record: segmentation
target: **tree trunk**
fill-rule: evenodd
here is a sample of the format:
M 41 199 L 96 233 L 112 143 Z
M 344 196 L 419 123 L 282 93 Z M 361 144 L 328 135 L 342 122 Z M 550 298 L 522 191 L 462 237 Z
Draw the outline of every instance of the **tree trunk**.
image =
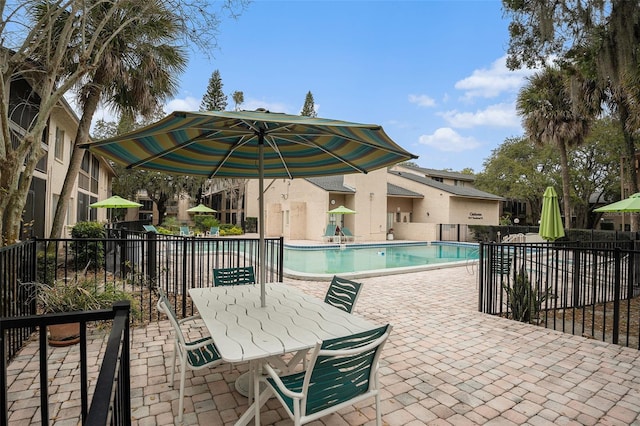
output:
M 618 109 L 620 118 L 620 122 L 625 143 L 624 161 L 627 172 L 625 176 L 628 187 L 630 191 L 630 195 L 640 192 L 638 187 L 637 172 L 635 164 L 635 140 L 633 134 L 628 130 L 627 121 L 630 117 L 629 110 L 625 102 L 618 102 Z M 639 228 L 638 214 L 631 214 L 631 220 L 630 227 L 632 232 L 637 232 Z M 625 198 L 624 192 L 620 197 Z
M 570 181 L 568 161 L 567 151 L 565 143 L 558 143 L 559 153 L 560 151 L 561 169 L 562 183 L 563 201 L 563 205 L 565 221 L 564 225 L 566 229 L 572 229 L 571 223 L 570 194 Z
M 89 132 L 92 120 L 99 103 L 101 92 L 96 86 L 93 86 L 85 102 L 82 116 L 80 120 L 73 145 L 72 153 L 69 165 L 55 211 L 51 230 L 50 234 L 50 238 L 56 239 L 61 237 L 64 224 L 64 219 L 68 210 L 69 202 L 74 185 L 77 179 L 85 151 L 79 148 L 79 145 L 85 143 L 89 140 Z

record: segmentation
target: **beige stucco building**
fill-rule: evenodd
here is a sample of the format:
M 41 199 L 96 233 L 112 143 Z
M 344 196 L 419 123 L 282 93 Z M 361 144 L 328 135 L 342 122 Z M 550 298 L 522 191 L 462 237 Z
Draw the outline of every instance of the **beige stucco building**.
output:
M 338 225 L 349 228 L 356 237 L 356 241 L 381 241 L 389 238 L 389 230 L 393 230 L 393 238 L 398 239 L 431 241 L 441 239 L 445 233 L 466 231 L 466 225 L 495 225 L 499 223 L 501 197 L 473 188 L 473 176 L 452 172 L 440 171 L 415 167 L 395 166 L 389 169 L 382 169 L 366 174 L 360 174 L 289 180 L 285 179 L 267 180 L 265 184 L 265 235 L 270 237 L 282 236 L 286 239 L 322 241 L 327 224 L 334 220 Z M 245 202 L 247 217 L 258 217 L 258 182 L 252 179 L 248 184 Z M 327 212 L 341 204 L 357 213 L 331 217 Z M 469 238 L 463 234 L 459 239 L 464 240 Z
M 57 204 L 68 168 L 79 119 L 66 102 L 62 101 L 51 113 L 49 124 L 43 137 L 42 144 L 45 154 L 36 166 L 24 211 L 23 220 L 26 225 L 23 230 L 23 237 L 37 236 L 43 238 L 49 237 Z M 87 151 L 84 155 L 79 174 L 74 184 L 65 221 L 66 227 L 62 237 L 70 237 L 70 227 L 80 221 L 92 220 L 107 221 L 107 209 L 94 209 L 88 206 L 93 203 L 111 196 L 110 184 L 115 173 L 108 163 L 101 158 L 96 157 Z M 11 126 L 19 126 L 16 122 Z

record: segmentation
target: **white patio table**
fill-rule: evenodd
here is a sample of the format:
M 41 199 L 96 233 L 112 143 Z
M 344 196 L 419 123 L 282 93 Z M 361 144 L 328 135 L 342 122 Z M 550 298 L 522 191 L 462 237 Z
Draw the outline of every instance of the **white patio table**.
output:
M 284 371 L 291 365 L 295 366 L 318 341 L 349 335 L 374 328 L 375 324 L 354 315 L 347 313 L 293 287 L 282 283 L 266 283 L 267 307 L 261 307 L 259 284 L 200 288 L 188 290 L 192 300 L 210 333 L 223 360 L 232 363 L 250 361 L 250 371 L 255 373 L 260 365 L 267 361 L 274 362 Z M 246 425 L 268 398 L 270 391 L 264 391 L 252 404 L 235 425 Z M 281 360 L 280 356 L 289 353 L 296 353 L 288 365 Z

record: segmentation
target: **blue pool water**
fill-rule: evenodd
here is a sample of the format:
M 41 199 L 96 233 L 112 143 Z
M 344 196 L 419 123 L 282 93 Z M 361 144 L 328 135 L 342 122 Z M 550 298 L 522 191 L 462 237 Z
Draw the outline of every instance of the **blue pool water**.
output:
M 350 246 L 346 248 L 332 247 L 312 247 L 314 248 L 285 246 L 284 251 L 284 270 L 304 274 L 337 274 L 360 273 L 368 271 L 388 270 L 398 268 L 409 268 L 478 259 L 478 248 L 476 244 L 426 243 L 405 245 L 399 244 L 383 244 L 375 246 L 368 245 L 363 247 Z

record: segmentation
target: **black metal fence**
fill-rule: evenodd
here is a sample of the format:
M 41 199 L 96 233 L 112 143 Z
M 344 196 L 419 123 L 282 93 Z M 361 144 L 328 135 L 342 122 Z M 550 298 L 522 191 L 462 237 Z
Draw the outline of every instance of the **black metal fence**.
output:
M 47 327 L 54 324 L 80 323 L 80 376 L 79 388 L 81 403 L 79 409 L 83 425 L 131 425 L 130 390 L 130 337 L 129 320 L 130 306 L 128 300 L 114 305 L 112 310 L 102 310 L 87 312 L 64 313 L 43 315 L 33 315 L 9 318 L 0 318 L 0 358 L 3 366 L 0 377 L 0 426 L 9 425 L 8 411 L 7 354 L 7 345 L 3 336 L 10 335 L 10 330 L 39 329 L 39 339 L 40 423 L 47 426 L 50 420 L 49 405 L 49 389 Z M 88 357 L 87 344 L 87 322 L 112 320 L 112 328 L 90 407 L 88 390 L 89 386 L 87 362 Z
M 30 300 L 26 290 L 20 283 L 34 282 L 36 274 L 36 245 L 34 241 L 29 241 L 0 248 L 0 317 L 18 317 L 36 314 L 35 300 Z M 32 326 L 8 330 L 5 339 L 7 345 L 6 349 L 8 358 L 12 358 L 19 349 L 35 330 Z
M 84 281 L 96 286 L 104 286 L 109 282 L 132 294 L 140 308 L 141 320 L 151 321 L 159 318 L 155 307 L 156 296 L 154 289 L 160 287 L 173 299 L 178 315 L 185 316 L 193 314 L 193 309 L 185 296 L 190 288 L 213 286 L 213 269 L 252 266 L 258 271 L 259 260 L 258 251 L 259 242 L 257 238 L 226 238 L 183 237 L 123 230 L 110 231 L 106 239 L 44 239 L 32 240 L 0 249 L 0 317 L 16 317 L 36 314 L 35 300 L 25 283 L 39 282 L 43 283 Z M 267 238 L 265 242 L 266 281 L 283 281 L 283 238 Z M 31 328 L 9 330 L 7 355 L 10 360 L 35 330 Z
M 481 243 L 479 267 L 479 311 L 525 321 L 565 332 L 640 349 L 640 251 L 636 248 L 637 241 L 606 242 L 520 243 Z

